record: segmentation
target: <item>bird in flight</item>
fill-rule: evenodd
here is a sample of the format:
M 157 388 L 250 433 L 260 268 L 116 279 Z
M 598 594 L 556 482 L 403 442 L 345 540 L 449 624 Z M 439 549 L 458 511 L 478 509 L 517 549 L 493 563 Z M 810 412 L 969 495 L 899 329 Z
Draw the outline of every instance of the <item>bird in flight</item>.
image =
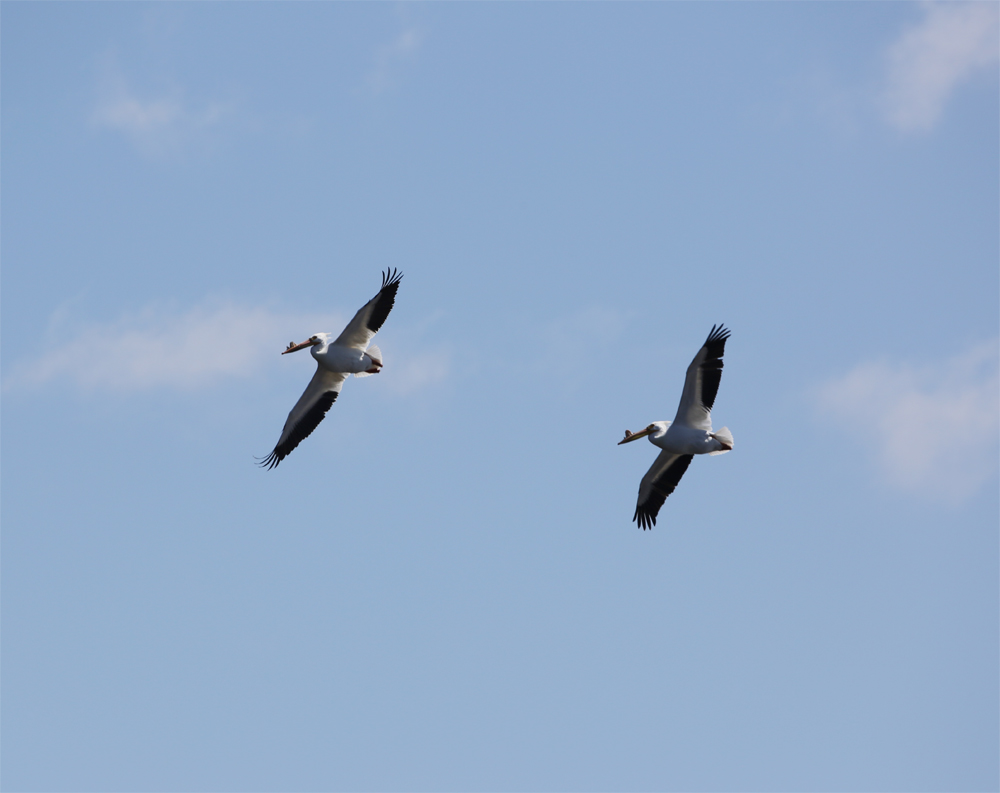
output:
M 721 379 L 725 344 L 731 332 L 721 325 L 713 327 L 706 341 L 688 367 L 680 403 L 674 421 L 655 421 L 643 430 L 635 433 L 626 430 L 624 438 L 619 445 L 647 436 L 651 442 L 662 450 L 641 481 L 634 520 L 644 530 L 655 525 L 657 515 L 665 500 L 674 490 L 696 454 L 720 455 L 733 449 L 733 437 L 727 427 L 712 431 L 711 412 Z
M 382 285 L 377 295 L 361 308 L 340 335 L 333 341 L 330 333 L 316 333 L 300 344 L 290 343 L 282 355 L 309 348 L 318 368 L 306 389 L 289 414 L 277 444 L 268 456 L 258 462 L 269 470 L 276 466 L 307 437 L 313 432 L 337 398 L 348 375 L 363 377 L 378 373 L 383 365 L 383 357 L 378 347 L 369 343 L 382 326 L 392 308 L 402 275 L 393 270 L 383 272 Z

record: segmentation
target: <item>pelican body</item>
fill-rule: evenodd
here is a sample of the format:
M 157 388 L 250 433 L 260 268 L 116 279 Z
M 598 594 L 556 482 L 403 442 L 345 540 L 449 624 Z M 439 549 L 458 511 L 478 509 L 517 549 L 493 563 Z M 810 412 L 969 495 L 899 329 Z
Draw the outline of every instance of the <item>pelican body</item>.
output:
M 674 421 L 654 421 L 643 430 L 635 433 L 626 430 L 624 438 L 619 445 L 645 437 L 662 450 L 641 481 L 634 520 L 644 530 L 655 526 L 658 512 L 669 495 L 673 492 L 694 456 L 703 454 L 716 455 L 733 450 L 733 437 L 727 427 L 712 431 L 711 412 L 721 379 L 725 342 L 731 334 L 723 325 L 713 327 L 706 341 L 688 368 L 679 407 Z
M 329 333 L 317 333 L 308 341 L 301 344 L 309 346 L 311 354 L 319 366 L 331 372 L 356 375 L 361 373 L 374 374 L 379 372 L 383 362 L 377 357 L 378 349 L 370 347 L 365 351 L 336 344 Z M 281 354 L 293 352 L 304 347 L 297 345 L 292 345 Z
M 732 446 L 719 439 L 717 433 L 669 421 L 656 421 L 638 433 L 631 434 L 621 444 L 645 436 L 656 446 L 665 451 L 680 455 L 710 454 L 714 452 L 722 452 L 731 450 Z
M 282 355 L 308 348 L 317 363 L 317 370 L 306 389 L 288 416 L 278 442 L 271 453 L 260 462 L 261 467 L 273 469 L 316 428 L 336 400 L 347 377 L 351 374 L 361 377 L 379 373 L 383 367 L 382 352 L 370 342 L 383 324 L 393 306 L 402 275 L 393 270 L 383 272 L 382 286 L 377 295 L 360 309 L 344 330 L 335 340 L 331 333 L 316 333 L 300 344 L 290 343 Z

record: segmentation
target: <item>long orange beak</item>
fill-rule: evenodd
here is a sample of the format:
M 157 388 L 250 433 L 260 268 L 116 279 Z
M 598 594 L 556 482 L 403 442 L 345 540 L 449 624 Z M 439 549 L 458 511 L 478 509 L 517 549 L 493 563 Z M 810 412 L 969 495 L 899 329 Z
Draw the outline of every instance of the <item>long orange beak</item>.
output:
M 310 339 L 298 344 L 290 343 L 288 347 L 281 353 L 282 355 L 293 352 L 310 347 L 319 342 L 317 342 Z
M 654 430 L 647 428 L 636 433 L 631 433 L 630 431 L 626 430 L 625 438 L 616 445 L 621 445 L 630 442 L 650 434 Z

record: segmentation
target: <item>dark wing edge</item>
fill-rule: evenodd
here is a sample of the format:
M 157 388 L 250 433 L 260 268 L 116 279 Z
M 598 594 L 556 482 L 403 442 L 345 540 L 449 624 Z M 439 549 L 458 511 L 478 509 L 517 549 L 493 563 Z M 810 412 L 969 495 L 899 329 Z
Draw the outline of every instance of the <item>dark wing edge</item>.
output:
M 721 375 L 724 364 L 722 359 L 724 354 L 725 344 L 730 335 L 730 331 L 721 324 L 713 326 L 703 346 L 705 357 L 700 365 L 701 375 L 701 401 L 706 410 L 711 411 L 717 394 L 721 379 Z
M 377 333 L 384 323 L 394 304 L 395 298 L 402 276 L 394 267 L 391 271 L 387 269 L 382 274 L 382 286 L 372 302 L 372 309 L 366 324 L 368 329 L 373 333 Z
M 309 411 L 303 415 L 299 422 L 293 426 L 287 438 L 279 442 L 271 453 L 267 457 L 257 462 L 261 467 L 270 470 L 275 467 L 306 438 L 314 431 L 338 397 L 340 391 L 326 391 L 319 398 Z
M 670 465 L 651 484 L 651 491 L 644 501 L 638 501 L 633 519 L 643 530 L 650 529 L 655 526 L 657 514 L 667 498 L 674 490 L 687 469 L 694 455 L 681 455 Z

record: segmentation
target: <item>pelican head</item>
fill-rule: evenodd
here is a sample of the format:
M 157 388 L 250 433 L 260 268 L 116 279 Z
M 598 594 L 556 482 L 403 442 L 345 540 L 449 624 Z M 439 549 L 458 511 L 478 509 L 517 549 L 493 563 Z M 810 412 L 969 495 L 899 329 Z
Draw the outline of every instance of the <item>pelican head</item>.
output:
M 624 439 L 618 443 L 618 446 L 638 439 L 647 436 L 659 437 L 665 433 L 671 422 L 662 421 L 652 423 L 642 430 L 636 433 L 626 430 Z
M 325 333 L 316 333 L 305 341 L 298 344 L 290 342 L 287 348 L 281 354 L 285 354 L 312 347 L 319 344 L 324 344 L 328 339 L 331 334 Z

